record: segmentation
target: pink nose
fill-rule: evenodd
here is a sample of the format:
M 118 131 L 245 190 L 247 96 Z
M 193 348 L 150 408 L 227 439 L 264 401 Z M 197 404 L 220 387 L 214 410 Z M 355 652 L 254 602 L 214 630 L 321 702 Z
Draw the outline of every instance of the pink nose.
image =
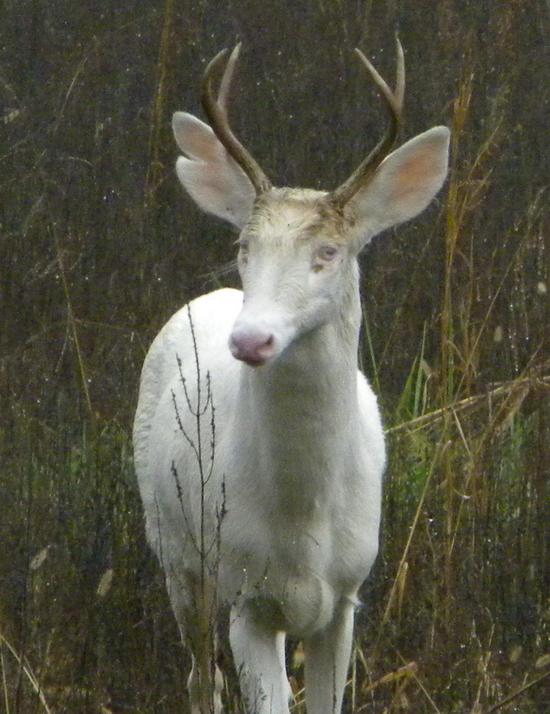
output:
M 263 365 L 275 352 L 274 338 L 272 334 L 268 334 L 263 332 L 236 332 L 231 335 L 229 343 L 230 349 L 234 357 L 254 367 Z

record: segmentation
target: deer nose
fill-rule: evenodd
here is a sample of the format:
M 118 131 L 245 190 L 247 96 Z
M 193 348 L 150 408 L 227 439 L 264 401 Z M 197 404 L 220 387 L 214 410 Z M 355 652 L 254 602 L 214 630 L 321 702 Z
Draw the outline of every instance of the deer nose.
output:
M 232 355 L 237 359 L 243 361 L 250 366 L 256 367 L 264 364 L 275 352 L 275 342 L 273 334 L 264 332 L 240 331 L 236 331 L 230 336 L 229 345 Z

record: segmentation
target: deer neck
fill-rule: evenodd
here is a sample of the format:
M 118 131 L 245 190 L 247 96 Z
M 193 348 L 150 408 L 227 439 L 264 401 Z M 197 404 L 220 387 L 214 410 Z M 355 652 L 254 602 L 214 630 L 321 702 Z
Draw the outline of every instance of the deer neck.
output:
M 323 494 L 334 487 L 334 475 L 344 472 L 350 457 L 351 445 L 357 422 L 357 354 L 361 314 L 357 280 L 353 282 L 344 298 L 337 318 L 299 337 L 276 362 L 254 370 L 243 366 L 241 377 L 240 419 L 246 413 L 247 442 L 255 454 L 258 467 L 258 479 L 269 479 L 269 486 L 276 482 L 278 496 L 285 504 L 286 509 L 312 510 L 323 500 Z

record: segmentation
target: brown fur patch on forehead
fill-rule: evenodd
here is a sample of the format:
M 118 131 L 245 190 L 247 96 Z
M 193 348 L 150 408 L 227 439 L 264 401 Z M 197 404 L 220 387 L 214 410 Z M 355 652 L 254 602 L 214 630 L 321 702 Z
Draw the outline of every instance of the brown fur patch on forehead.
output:
M 310 189 L 275 188 L 257 198 L 250 218 L 242 232 L 247 235 L 256 235 L 271 239 L 312 240 L 321 233 L 328 239 L 342 243 L 346 242 L 345 233 L 345 221 L 342 213 L 336 210 L 326 199 L 326 193 Z

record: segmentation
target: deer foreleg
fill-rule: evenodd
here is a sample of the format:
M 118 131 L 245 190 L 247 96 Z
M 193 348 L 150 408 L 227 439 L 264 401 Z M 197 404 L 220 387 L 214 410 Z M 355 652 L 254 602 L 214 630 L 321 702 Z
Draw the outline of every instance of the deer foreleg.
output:
M 352 646 L 353 632 L 354 609 L 352 603 L 346 603 L 338 608 L 332 621 L 327 628 L 304 640 L 305 668 L 305 684 L 307 711 L 316 714 L 340 714 Z

